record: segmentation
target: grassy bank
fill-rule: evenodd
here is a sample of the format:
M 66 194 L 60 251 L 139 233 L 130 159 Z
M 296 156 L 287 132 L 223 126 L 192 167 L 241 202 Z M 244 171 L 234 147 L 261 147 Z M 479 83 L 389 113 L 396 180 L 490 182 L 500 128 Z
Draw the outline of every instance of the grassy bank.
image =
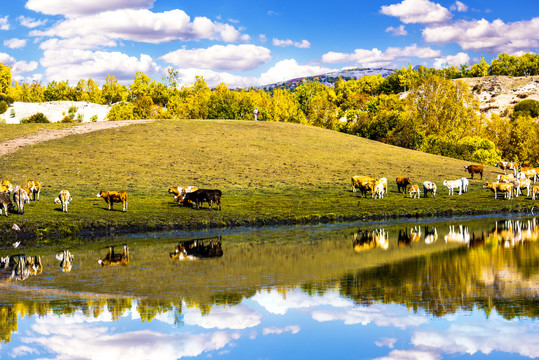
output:
M 28 179 L 37 179 L 44 184 L 40 201 L 27 204 L 24 215 L 13 214 L 0 218 L 1 239 L 5 243 L 19 237 L 31 242 L 45 243 L 66 235 L 193 228 L 316 222 L 400 217 L 405 216 L 428 216 L 529 210 L 534 204 L 529 198 L 521 197 L 515 200 L 494 199 L 490 192 L 482 188 L 484 181 L 471 180 L 469 193 L 459 196 L 448 196 L 442 185 L 444 179 L 456 179 L 467 175 L 463 169 L 468 162 L 403 149 L 324 129 L 293 124 L 239 121 L 196 120 L 182 121 L 167 120 L 141 124 L 71 136 L 25 148 L 0 158 L 0 177 L 20 185 Z M 196 210 L 177 206 L 167 192 L 168 186 L 195 185 L 201 188 L 220 188 L 223 192 L 222 211 Z M 351 193 L 350 180 L 352 175 L 386 176 L 389 181 L 389 195 L 383 199 L 359 199 L 359 193 Z M 438 183 L 439 195 L 436 199 L 411 199 L 397 193 L 395 178 L 400 175 L 410 177 L 415 185 L 427 180 Z M 95 197 L 99 190 L 121 190 L 128 190 L 129 197 L 127 213 L 123 213 L 117 203 L 115 211 L 109 212 L 105 201 Z M 61 189 L 68 189 L 75 200 L 69 205 L 69 213 L 62 213 L 53 200 Z M 493 167 L 486 167 L 485 178 L 492 180 L 500 171 Z M 14 223 L 19 225 L 21 233 L 11 229 Z

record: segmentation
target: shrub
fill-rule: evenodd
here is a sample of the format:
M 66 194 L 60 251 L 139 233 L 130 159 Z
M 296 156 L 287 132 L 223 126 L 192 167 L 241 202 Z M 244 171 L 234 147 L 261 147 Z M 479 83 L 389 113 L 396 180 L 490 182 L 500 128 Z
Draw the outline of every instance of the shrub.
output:
M 75 114 L 78 110 L 79 109 L 75 106 L 70 106 L 68 110 L 69 113 L 71 113 Z
M 1 100 L 0 103 L 0 114 L 4 114 L 7 110 L 9 106 L 7 102 L 5 100 Z
M 134 106 L 132 103 L 128 103 L 124 102 L 125 103 L 119 103 L 112 106 L 108 114 L 107 115 L 107 119 L 114 121 L 117 120 L 129 120 L 134 119 L 133 114 Z
M 12 116 L 10 117 L 15 117 L 16 113 L 15 115 L 15 109 L 11 109 L 10 115 Z
M 37 113 L 32 115 L 27 119 L 26 119 L 24 123 L 50 123 L 50 122 L 46 116 L 42 113 Z
M 90 118 L 92 122 L 96 122 L 98 119 L 98 115 L 94 115 Z
M 519 116 L 530 116 L 533 118 L 535 118 L 539 116 L 539 101 L 531 99 L 527 99 L 519 102 L 515 105 L 513 114 L 513 118 L 515 118 Z
M 64 116 L 62 120 L 59 122 L 64 123 L 74 123 L 75 121 L 74 119 L 69 116 Z
M 77 113 L 76 122 L 78 123 L 82 123 L 84 119 L 84 114 L 80 113 L 78 115 Z

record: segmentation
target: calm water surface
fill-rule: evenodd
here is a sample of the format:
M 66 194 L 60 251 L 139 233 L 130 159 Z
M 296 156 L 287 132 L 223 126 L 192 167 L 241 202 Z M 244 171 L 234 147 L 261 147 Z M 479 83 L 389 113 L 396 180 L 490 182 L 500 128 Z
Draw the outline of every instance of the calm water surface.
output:
M 0 255 L 24 255 L 40 257 L 44 269 L 22 280 L 11 279 L 12 269 L 0 270 L 0 359 L 177 359 L 181 358 L 228 359 L 526 359 L 539 357 L 539 219 L 527 217 L 510 218 L 490 218 L 367 224 L 343 224 L 117 237 L 84 244 L 85 239 L 70 248 L 0 249 Z M 198 244 L 216 244 L 220 236 L 222 256 L 193 260 L 179 260 L 169 257 L 179 242 L 196 239 Z M 96 260 L 105 258 L 113 245 L 116 254 L 122 254 L 125 243 L 129 254 L 128 265 L 100 266 Z M 70 250 L 74 257 L 71 271 L 63 272 L 55 255 L 62 250 Z

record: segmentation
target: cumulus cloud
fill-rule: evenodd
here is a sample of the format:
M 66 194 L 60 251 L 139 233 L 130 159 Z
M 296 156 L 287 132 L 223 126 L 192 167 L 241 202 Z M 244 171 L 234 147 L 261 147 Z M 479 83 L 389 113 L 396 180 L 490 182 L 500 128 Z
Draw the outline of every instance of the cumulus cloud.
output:
M 498 19 L 491 22 L 484 19 L 467 21 L 463 20 L 458 21 L 452 24 L 426 27 L 423 31 L 423 36 L 425 41 L 433 43 L 458 43 L 463 50 L 485 51 L 491 53 L 514 53 L 518 51 L 531 51 L 539 47 L 539 17 L 528 21 L 520 21 L 506 24 L 502 20 Z
M 242 76 L 231 74 L 227 72 L 220 72 L 208 69 L 190 68 L 183 69 L 178 69 L 180 80 L 180 85 L 185 85 L 194 83 L 196 79 L 196 76 L 202 76 L 209 87 L 214 87 L 221 83 L 225 83 L 231 88 L 244 88 L 254 86 L 258 86 L 260 83 L 258 78 L 254 77 Z
M 392 27 L 387 27 L 385 31 L 390 33 L 395 36 L 404 36 L 408 34 L 408 33 L 404 27 L 404 25 L 400 25 L 398 28 Z
M 451 11 L 466 12 L 468 11 L 468 6 L 460 1 L 456 1 L 450 8 Z
M 6 17 L 0 17 L 0 30 L 9 30 L 10 28 L 8 20 L 8 16 L 4 16 Z
M 284 47 L 289 46 L 293 46 L 297 48 L 310 48 L 310 42 L 306 40 L 302 40 L 301 42 L 295 42 L 289 39 L 283 40 L 273 38 L 272 42 L 274 46 Z
M 180 49 L 163 55 L 160 59 L 179 67 L 188 68 L 198 67 L 199 68 L 209 68 L 228 71 L 242 71 L 251 70 L 265 63 L 271 59 L 271 54 L 270 50 L 264 47 L 246 44 L 240 45 L 216 45 L 206 49 Z
M 384 357 L 378 358 L 373 359 L 375 360 L 438 360 L 442 358 L 438 353 L 424 350 L 410 349 L 412 350 L 395 350 L 391 351 L 389 355 Z
M 107 0 L 94 0 L 90 1 L 86 0 L 28 0 L 26 4 L 26 8 L 49 15 L 55 15 L 76 16 L 94 14 L 107 11 L 121 9 L 147 9 L 152 7 L 155 1 L 156 0 L 117 0 L 113 1 Z
M 360 66 L 366 67 L 385 66 L 389 65 L 393 61 L 398 59 L 414 57 L 419 58 L 432 58 L 439 57 L 441 52 L 438 50 L 431 49 L 430 47 L 419 47 L 415 44 L 402 48 L 389 47 L 384 51 L 374 48 L 372 50 L 362 49 L 357 49 L 352 53 L 346 53 L 328 52 L 322 56 L 322 61 L 325 63 L 331 63 L 335 64 L 340 63 L 347 63 L 351 62 Z
M 443 57 L 435 58 L 433 65 L 435 69 L 440 69 L 446 66 L 454 66 L 458 67 L 463 64 L 468 64 L 470 60 L 470 58 L 468 54 L 463 52 L 459 52 L 458 54 L 454 55 L 450 55 Z
M 120 81 L 132 81 L 136 72 L 143 72 L 149 75 L 160 71 L 159 67 L 152 59 L 149 55 L 141 54 L 139 58 L 127 55 L 120 52 L 111 52 L 65 49 L 58 49 L 56 50 L 45 50 L 41 61 L 41 65 L 46 68 L 46 76 L 49 81 L 54 80 L 69 80 L 75 83 L 81 79 L 91 78 L 97 81 L 104 81 L 107 74 L 112 74 Z
M 376 341 L 375 344 L 376 345 L 380 347 L 383 347 L 394 348 L 394 344 L 398 341 L 397 340 L 396 338 L 383 338 L 379 341 Z
M 125 9 L 123 10 L 109 11 L 93 15 L 70 19 L 61 22 L 47 30 L 30 32 L 30 36 L 42 36 L 66 38 L 93 36 L 98 35 L 117 40 L 128 40 L 140 42 L 155 43 L 169 42 L 175 40 L 195 40 L 202 39 L 219 40 L 230 42 L 248 40 L 249 36 L 241 34 L 236 28 L 228 24 L 214 22 L 204 17 L 197 17 L 192 21 L 184 11 L 176 9 L 159 13 L 155 13 L 145 9 L 137 10 Z
M 5 53 L 0 53 L 0 63 L 3 63 L 11 67 L 11 73 L 14 79 L 17 80 L 21 78 L 21 74 L 29 73 L 37 69 L 38 65 L 37 62 L 33 61 L 28 62 L 24 61 L 18 61 L 11 56 Z
M 238 305 L 233 307 L 214 307 L 209 315 L 202 315 L 198 309 L 189 309 L 184 312 L 184 323 L 190 325 L 194 325 L 202 327 L 206 329 L 210 329 L 214 328 L 219 329 L 234 329 L 236 330 L 254 327 L 260 324 L 262 317 L 259 313 L 251 309 L 244 305 Z
M 4 46 L 5 46 L 12 49 L 16 49 L 25 47 L 26 45 L 27 40 L 23 39 L 13 38 L 11 39 L 6 40 L 3 42 Z
M 382 6 L 380 12 L 386 15 L 397 17 L 405 24 L 412 23 L 418 23 L 422 24 L 447 22 L 452 16 L 448 9 L 436 3 L 426 0 L 404 0 L 400 3 L 387 6 Z
M 307 65 L 309 64 L 299 65 L 295 59 L 287 59 L 279 62 L 260 76 L 260 84 L 270 84 L 283 81 L 294 78 L 317 75 L 337 70 L 315 65 Z
M 36 19 L 23 16 L 19 16 L 17 19 L 22 26 L 29 28 L 34 28 L 43 25 L 47 23 L 47 19 L 42 19 L 38 20 Z

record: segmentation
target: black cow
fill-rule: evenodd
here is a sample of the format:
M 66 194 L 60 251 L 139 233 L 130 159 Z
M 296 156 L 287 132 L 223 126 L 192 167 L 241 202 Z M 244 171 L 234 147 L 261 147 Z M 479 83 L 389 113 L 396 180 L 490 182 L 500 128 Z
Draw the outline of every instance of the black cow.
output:
M 221 206 L 220 201 L 222 194 L 221 190 L 213 189 L 199 189 L 190 193 L 186 193 L 184 199 L 185 202 L 191 201 L 195 203 L 197 209 L 202 208 L 202 203 L 206 201 L 209 205 L 210 210 L 213 209 L 213 205 L 216 205 L 218 210 L 221 210 Z

